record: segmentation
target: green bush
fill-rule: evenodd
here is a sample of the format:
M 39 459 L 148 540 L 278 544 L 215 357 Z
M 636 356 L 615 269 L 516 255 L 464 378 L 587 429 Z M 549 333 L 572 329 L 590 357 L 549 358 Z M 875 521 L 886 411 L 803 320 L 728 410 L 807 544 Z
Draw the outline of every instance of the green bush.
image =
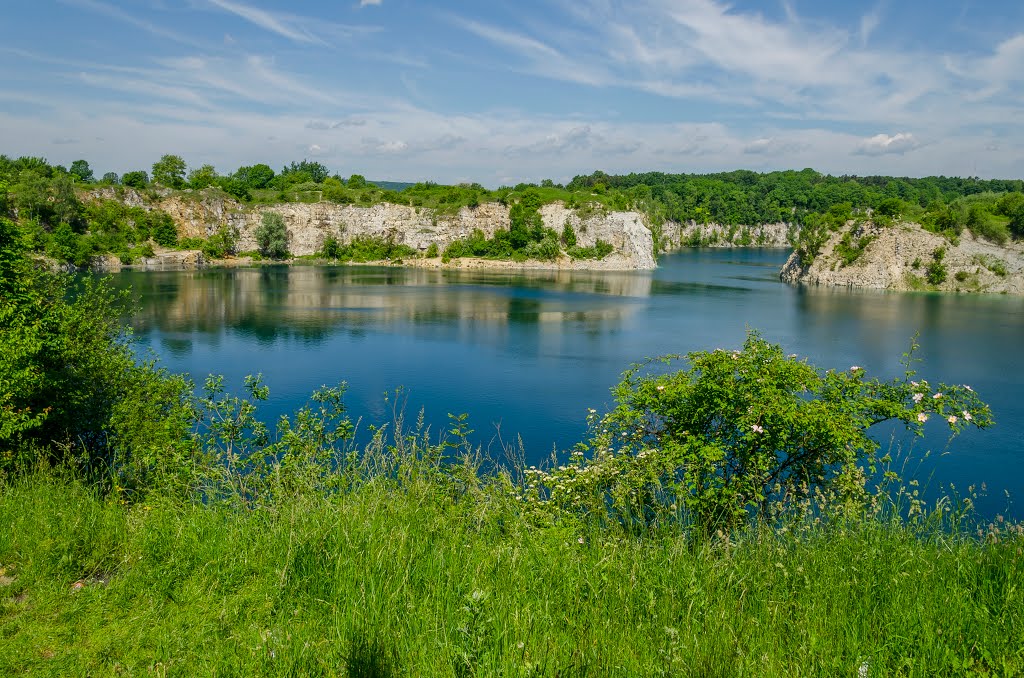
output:
M 575 246 L 567 249 L 567 254 L 574 259 L 586 259 L 599 260 L 604 258 L 614 251 L 614 246 L 598 238 L 594 246 L 588 247 Z
M 941 247 L 932 252 L 932 260 L 926 268 L 926 278 L 929 283 L 934 286 L 942 285 L 947 278 L 947 271 L 943 262 L 945 254 L 945 249 Z
M 274 212 L 263 212 L 261 225 L 256 229 L 255 236 L 260 253 L 264 256 L 274 259 L 282 259 L 288 257 L 288 233 L 282 216 Z
M 688 368 L 668 374 L 650 369 L 658 363 L 651 361 L 632 367 L 614 389 L 617 407 L 601 418 L 592 411 L 592 437 L 584 448 L 592 451 L 589 459 L 578 452 L 571 465 L 530 475 L 535 498 L 560 511 L 579 511 L 581 516 L 608 506 L 625 528 L 644 531 L 676 516 L 679 509 L 706 532 L 731 529 L 820 490 L 835 493 L 839 503 L 860 506 L 867 493 L 865 469 L 875 466 L 880 444 L 870 435 L 873 428 L 886 422 L 898 422 L 918 432 L 931 415 L 946 420 L 954 434 L 968 425 L 986 427 L 992 423 L 990 411 L 968 387 L 910 381 L 913 347 L 906 357 L 907 377 L 890 382 L 867 378 L 863 368 L 822 372 L 751 333 L 740 351 L 699 351 L 686 355 Z M 667 365 L 680 356 L 659 359 Z

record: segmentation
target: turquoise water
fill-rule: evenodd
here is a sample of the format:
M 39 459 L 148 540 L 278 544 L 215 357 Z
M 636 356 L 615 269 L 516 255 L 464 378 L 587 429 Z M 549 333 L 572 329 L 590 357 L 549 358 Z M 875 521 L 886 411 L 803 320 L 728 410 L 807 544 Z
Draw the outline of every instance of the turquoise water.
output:
M 475 440 L 495 453 L 521 435 L 529 459 L 539 460 L 582 439 L 587 407 L 602 409 L 610 404 L 609 390 L 630 363 L 652 355 L 741 346 L 748 327 L 824 369 L 862 365 L 872 375 L 895 376 L 903 373 L 899 360 L 915 332 L 920 333 L 919 374 L 929 380 L 971 384 L 993 408 L 998 426 L 985 432 L 970 431 L 949 445 L 940 424 L 914 450 L 934 452 L 916 471 L 934 488 L 953 482 L 960 488 L 987 483 L 988 496 L 980 505 L 990 515 L 1007 509 L 1006 491 L 1016 498 L 1024 497 L 1024 391 L 1020 374 L 1024 344 L 1024 299 L 1004 296 L 963 296 L 796 287 L 781 283 L 776 276 L 787 254 L 772 250 L 698 250 L 664 257 L 658 271 L 632 273 L 447 271 L 367 267 L 304 267 L 117 274 L 115 284 L 134 288 L 142 307 L 133 321 L 143 349 L 152 349 L 171 370 L 189 372 L 199 381 L 209 373 L 222 374 L 238 388 L 246 374 L 262 372 L 271 390 L 267 419 L 300 406 L 316 386 L 348 382 L 347 405 L 366 424 L 390 420 L 392 400 L 385 402 L 384 393 L 403 386 L 411 416 L 423 408 L 437 431 L 447 423 L 447 413 L 468 413 Z

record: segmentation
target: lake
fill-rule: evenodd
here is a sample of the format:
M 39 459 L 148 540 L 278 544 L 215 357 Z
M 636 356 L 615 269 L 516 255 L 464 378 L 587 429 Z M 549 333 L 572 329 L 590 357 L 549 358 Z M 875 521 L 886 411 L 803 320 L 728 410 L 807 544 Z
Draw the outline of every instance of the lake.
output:
M 629 364 L 652 355 L 741 346 L 748 327 L 822 368 L 866 367 L 869 375 L 898 376 L 904 369 L 899 360 L 919 332 L 919 376 L 937 382 L 970 384 L 992 407 L 998 425 L 984 432 L 968 431 L 949 445 L 940 422 L 914 447 L 916 455 L 932 449 L 932 456 L 915 469 L 931 487 L 987 483 L 987 495 L 978 505 L 987 516 L 1007 512 L 1008 498 L 1024 497 L 1024 396 L 1019 369 L 1024 363 L 1024 299 L 1004 296 L 976 296 L 792 287 L 777 280 L 787 253 L 776 250 L 694 250 L 665 256 L 655 272 L 537 272 L 425 270 L 388 267 L 271 267 L 173 272 L 124 272 L 113 276 L 116 286 L 133 288 L 142 309 L 133 319 L 141 353 L 151 349 L 170 370 L 190 373 L 199 383 L 209 373 L 224 374 L 228 385 L 240 391 L 244 375 L 262 373 L 272 392 L 263 417 L 269 421 L 304 404 L 313 388 L 347 381 L 346 404 L 363 425 L 390 421 L 392 399 L 385 402 L 384 393 L 403 386 L 410 417 L 423 408 L 437 432 L 447 424 L 447 413 L 468 413 L 474 440 L 495 452 L 521 435 L 529 460 L 538 461 L 584 437 L 586 409 L 610 406 L 609 390 Z

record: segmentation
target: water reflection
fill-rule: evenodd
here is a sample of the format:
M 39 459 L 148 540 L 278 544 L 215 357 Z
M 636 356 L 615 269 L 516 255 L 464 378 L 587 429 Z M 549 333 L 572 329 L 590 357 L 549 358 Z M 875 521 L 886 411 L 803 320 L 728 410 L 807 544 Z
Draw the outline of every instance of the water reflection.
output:
M 359 333 L 368 329 L 405 325 L 412 326 L 478 328 L 483 325 L 544 325 L 570 322 L 594 331 L 612 331 L 638 308 L 633 300 L 653 293 L 650 274 L 599 274 L 563 271 L 486 272 L 358 267 L 301 267 L 269 266 L 256 269 L 228 269 L 186 272 L 124 273 L 115 278 L 118 286 L 132 289 L 143 302 L 141 310 L 132 320 L 138 334 L 159 331 L 168 350 L 178 355 L 190 347 L 182 335 L 196 332 L 214 338 L 225 328 L 266 345 L 280 339 L 296 339 L 313 344 L 326 340 L 333 332 Z

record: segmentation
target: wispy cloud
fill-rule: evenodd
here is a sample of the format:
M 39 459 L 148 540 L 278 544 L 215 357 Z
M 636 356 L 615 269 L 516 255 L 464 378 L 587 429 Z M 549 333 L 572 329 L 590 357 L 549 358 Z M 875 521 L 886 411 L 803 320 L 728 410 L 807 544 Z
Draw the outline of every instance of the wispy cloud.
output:
M 300 26 L 294 17 L 290 17 L 282 14 L 274 13 L 230 0 L 208 0 L 211 4 L 223 10 L 233 14 L 266 30 L 300 43 L 314 43 L 323 44 L 320 39 Z
M 169 29 L 153 22 L 132 15 L 115 6 L 96 0 L 58 0 L 63 4 L 77 7 L 108 16 L 122 22 L 129 24 L 156 36 L 165 38 L 179 43 L 196 47 L 202 46 L 199 42 L 184 34 Z

